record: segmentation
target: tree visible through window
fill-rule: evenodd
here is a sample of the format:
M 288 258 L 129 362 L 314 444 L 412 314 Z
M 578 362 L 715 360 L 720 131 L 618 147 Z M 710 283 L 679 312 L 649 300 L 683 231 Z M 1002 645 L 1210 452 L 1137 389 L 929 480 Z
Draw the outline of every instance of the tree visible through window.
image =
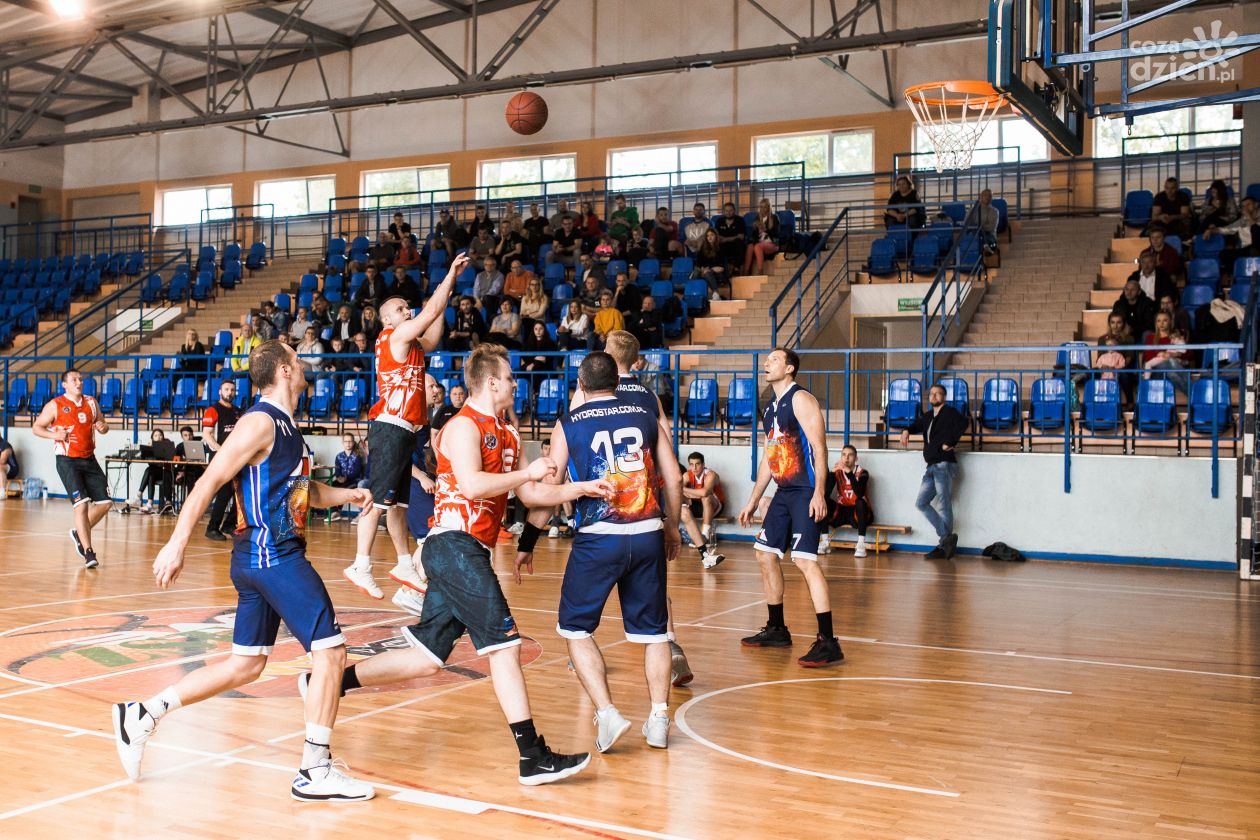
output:
M 1241 144 L 1242 119 L 1233 119 L 1233 105 L 1223 104 L 1180 109 L 1135 117 L 1131 131 L 1121 117 L 1094 120 L 1095 135 L 1094 158 L 1116 157 L 1122 154 L 1144 154 L 1235 145 Z
M 613 190 L 643 189 L 682 184 L 711 183 L 716 180 L 717 147 L 716 143 L 699 143 L 680 146 L 647 147 L 612 151 L 609 156 L 609 188 Z
M 517 198 L 576 192 L 576 155 L 564 155 L 548 157 L 524 158 L 479 162 L 479 186 L 487 199 Z
M 798 162 L 805 162 L 805 177 L 812 178 L 873 172 L 873 132 L 869 130 L 852 131 L 759 137 L 754 139 L 753 155 L 756 166 L 754 177 L 759 180 L 799 177 L 801 172 Z
M 449 201 L 449 165 L 417 167 L 365 172 L 363 176 L 361 205 L 366 208 L 401 206 L 432 202 L 441 203 Z
M 332 175 L 313 178 L 259 182 L 257 186 L 257 203 L 256 214 L 265 217 L 273 214 L 281 217 L 306 215 L 314 213 L 326 213 L 329 208 L 329 202 L 335 195 L 335 179 Z

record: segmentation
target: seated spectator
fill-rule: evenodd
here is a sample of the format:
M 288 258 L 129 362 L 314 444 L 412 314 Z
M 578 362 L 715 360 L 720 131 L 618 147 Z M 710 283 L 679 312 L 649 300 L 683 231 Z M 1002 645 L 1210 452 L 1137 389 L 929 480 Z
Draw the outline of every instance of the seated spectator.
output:
M 601 236 L 599 241 L 595 246 L 592 253 L 596 265 L 605 266 L 620 253 L 619 243 L 610 235 L 606 233 Z
M 551 371 L 555 369 L 558 357 L 546 355 L 529 355 L 534 354 L 555 353 L 558 349 L 556 342 L 552 339 L 545 325 L 542 321 L 535 320 L 526 334 L 522 347 L 523 354 L 521 360 L 522 370 L 526 372 L 538 372 Z
M 579 263 L 575 271 L 574 279 L 575 285 L 584 286 L 587 276 L 594 276 L 601 284 L 605 284 L 606 272 L 606 266 L 596 262 L 591 254 L 580 254 Z
M 603 233 L 599 218 L 594 211 L 592 203 L 584 200 L 580 205 L 579 217 L 576 225 L 583 238 L 587 250 L 593 250 Z
M 378 271 L 383 271 L 393 264 L 395 257 L 395 247 L 389 240 L 389 234 L 383 231 L 379 234 L 377 242 L 368 251 L 368 265 L 375 266 Z
M 2 437 L 0 437 L 0 478 L 8 480 L 12 480 L 20 478 L 20 466 L 15 451 L 10 443 Z
M 721 284 L 726 281 L 727 264 L 721 250 L 720 237 L 715 228 L 709 227 L 705 232 L 703 240 L 695 252 L 695 262 L 696 268 L 701 277 L 706 281 L 713 299 L 720 299 L 719 289 Z
M 359 454 L 357 440 L 353 434 L 345 433 L 343 437 L 343 450 L 335 456 L 334 465 L 334 473 L 330 484 L 335 487 L 342 488 L 356 488 L 366 475 L 364 458 Z M 339 509 L 335 509 L 330 513 L 333 520 L 339 519 L 343 514 L 349 516 L 350 506 L 346 505 Z
M 611 291 L 604 289 L 599 298 L 599 308 L 595 316 L 592 327 L 587 339 L 587 350 L 603 350 L 608 334 L 616 330 L 622 330 L 626 328 L 622 314 L 613 305 L 613 299 Z
M 487 209 L 485 205 L 477 204 L 474 210 L 474 217 L 469 223 L 467 229 L 470 239 L 474 241 L 482 231 L 486 232 L 492 241 L 495 239 L 496 227 L 495 221 L 489 218 Z
M 1238 257 L 1260 255 L 1260 203 L 1248 195 L 1241 202 L 1241 214 L 1234 222 L 1222 227 L 1210 227 L 1202 234 L 1205 240 L 1215 233 L 1221 233 L 1231 238 L 1231 247 L 1227 247 L 1221 257 L 1222 264 L 1231 271 L 1233 264 Z M 1232 242 L 1236 236 L 1236 245 Z
M 301 365 L 308 374 L 315 372 L 321 366 L 322 356 L 326 351 L 324 346 L 319 339 L 319 335 L 314 326 L 308 328 L 302 340 L 295 348 Z
M 530 216 L 522 221 L 522 230 L 526 240 L 527 252 L 525 258 L 536 263 L 540 247 L 548 241 L 551 233 L 551 229 L 548 219 L 542 215 L 539 204 L 535 201 L 529 208 Z
M 455 323 L 446 336 L 446 350 L 456 352 L 468 352 L 482 340 L 486 332 L 486 325 L 480 311 L 474 307 L 474 299 L 469 296 L 464 296 L 459 299 L 455 315 Z
M 1191 321 L 1188 312 L 1180 306 L 1180 295 L 1175 288 L 1167 291 L 1158 298 L 1158 305 L 1157 312 L 1166 312 L 1172 320 L 1174 332 L 1180 333 L 1183 337 L 1189 337 L 1191 329 Z
M 1102 349 L 1096 353 L 1093 367 L 1101 371 L 1100 379 L 1116 379 L 1124 369 L 1128 368 L 1127 354 L 1118 349 L 1119 343 L 1115 336 L 1108 334 L 1102 337 L 1099 342 Z
M 1113 306 L 1112 313 L 1121 315 L 1133 336 L 1143 336 L 1153 328 L 1156 310 L 1156 303 L 1144 293 L 1136 279 L 1130 278 L 1126 283 L 1121 295 Z
M 1213 228 L 1222 229 L 1231 224 L 1239 218 L 1240 214 L 1239 206 L 1235 199 L 1230 196 L 1224 181 L 1218 179 L 1213 181 L 1209 187 L 1207 200 L 1202 210 L 1198 232 L 1203 234 Z
M 278 326 L 276 322 L 276 315 L 278 311 L 273 301 L 269 300 L 263 303 L 261 313 L 263 318 L 266 319 L 275 330 L 273 337 L 284 331 L 287 327 L 287 319 L 283 322 L 285 326 Z
M 548 252 L 546 259 L 548 264 L 560 264 L 569 267 L 576 267 L 578 256 L 581 251 L 583 242 L 581 234 L 574 226 L 574 217 L 570 214 L 556 214 L 561 216 L 560 227 L 553 232 L 552 250 Z
M 616 285 L 613 291 L 614 305 L 623 314 L 637 312 L 641 309 L 643 294 L 636 286 L 630 283 L 626 272 L 618 272 L 616 276 Z
M 313 298 L 310 315 L 310 319 L 313 325 L 322 330 L 325 327 L 331 326 L 333 315 L 329 303 L 322 292 L 316 292 Z M 371 275 L 372 269 L 367 273 Z
M 762 198 L 759 204 L 757 219 L 753 222 L 753 227 L 746 250 L 743 269 L 743 274 L 747 275 L 751 273 L 763 274 L 765 260 L 778 252 L 778 238 L 779 228 L 777 216 L 771 211 L 768 199 Z
M 487 257 L 493 257 L 496 244 L 488 229 L 483 227 L 478 230 L 468 247 L 468 253 L 471 265 L 480 272 L 484 267 L 484 262 Z
M 421 306 L 423 298 L 423 292 L 421 287 L 407 270 L 400 266 L 394 266 L 394 283 L 388 294 L 392 296 L 402 297 L 410 308 L 415 309 Z
M 1174 177 L 1167 177 L 1162 191 L 1154 197 L 1150 231 L 1160 230 L 1168 234 L 1179 236 L 1184 240 L 1189 238 L 1194 229 L 1190 197 L 1179 189 L 1178 179 Z
M 858 558 L 866 556 L 866 531 L 874 521 L 873 511 L 869 498 L 869 473 L 857 463 L 858 455 L 856 448 L 846 444 L 842 449 L 840 458 L 833 470 L 826 478 L 826 502 L 827 506 L 826 531 L 841 527 L 854 527 L 858 533 L 854 554 Z
M 185 341 L 178 351 L 180 357 L 179 366 L 181 371 L 201 378 L 207 376 L 209 361 L 206 347 L 200 340 L 196 330 L 190 329 L 186 331 Z
M 439 430 L 461 410 L 467 398 L 466 388 L 461 384 L 456 384 L 451 387 L 449 395 L 449 403 L 441 405 L 430 420 L 430 426 L 433 431 Z
M 1188 366 L 1188 351 L 1176 349 L 1177 345 L 1185 345 L 1185 336 L 1174 329 L 1171 315 L 1166 312 L 1159 312 L 1155 317 L 1155 325 L 1153 331 L 1146 336 L 1144 343 L 1153 349 L 1143 352 L 1143 365 L 1146 379 L 1164 377 L 1169 379 L 1177 390 L 1184 394 L 1188 394 L 1190 376 L 1185 370 Z
M 1241 329 L 1244 323 L 1246 309 L 1244 305 L 1228 299 L 1223 294 L 1198 308 L 1194 321 L 1196 329 L 1193 339 L 1194 343 L 1206 344 L 1215 343 L 1234 343 L 1240 341 Z
M 888 208 L 884 214 L 884 221 L 886 228 L 896 224 L 906 224 L 912 228 L 923 227 L 926 217 L 923 206 L 905 206 L 909 205 L 922 205 L 921 201 L 909 178 L 903 175 L 897 178 L 894 191 L 887 201 Z
M 353 347 L 347 351 L 356 355 L 351 361 L 352 369 L 356 372 L 372 372 L 374 361 L 373 343 L 369 341 L 366 333 L 360 332 L 354 336 Z
M 420 253 L 409 234 L 398 247 L 392 264 L 396 267 L 413 268 L 419 268 L 422 263 Z
M 292 322 L 292 316 L 288 311 L 280 309 L 270 302 L 264 305 L 264 310 L 279 333 L 284 333 L 288 332 Z M 266 308 L 270 305 L 270 309 Z
M 501 345 L 510 349 L 520 349 L 522 337 L 522 324 L 520 315 L 516 313 L 512 301 L 504 298 L 500 303 L 499 312 L 493 320 L 490 326 L 490 332 L 486 340 Z
M 527 257 L 528 243 L 522 227 L 522 220 L 514 213 L 505 225 L 503 234 L 495 250 L 496 261 L 499 266 L 510 266 L 513 260 L 519 260 L 524 261 Z
M 475 278 L 471 294 L 475 301 L 475 306 L 482 308 L 487 312 L 497 311 L 505 290 L 505 277 L 498 269 L 496 261 L 493 257 L 487 257 L 483 263 L 483 270 L 479 272 Z
M 296 316 L 290 326 L 289 335 L 299 340 L 305 333 L 306 328 L 312 325 L 307 308 L 305 307 L 299 307 L 296 312 Z
M 1156 266 L 1163 269 L 1170 277 L 1175 278 L 1181 276 L 1184 270 L 1183 261 L 1178 251 L 1166 243 L 1164 231 L 1156 229 L 1151 231 L 1149 235 L 1149 249 L 1155 258 Z
M 146 467 L 133 503 L 143 513 L 160 512 L 173 504 L 173 470 L 171 465 L 162 463 L 149 463 Z M 164 431 L 154 428 L 151 433 L 151 442 L 146 456 L 155 462 L 174 460 L 175 450 L 173 442 L 166 440 Z M 156 509 L 152 503 L 156 503 Z
M 460 249 L 465 247 L 469 244 L 470 238 L 467 232 L 457 221 L 452 210 L 446 209 L 439 212 L 439 219 L 435 229 L 435 235 L 440 236 L 444 242 L 444 247 L 448 252 L 449 257 L 453 259 L 454 254 Z
M 503 288 L 503 295 L 510 298 L 518 304 L 528 289 L 530 282 L 537 278 L 533 272 L 525 270 L 520 259 L 515 259 L 511 264 L 511 269 L 505 280 Z
M 361 321 L 350 304 L 344 303 L 338 307 L 337 316 L 332 325 L 332 337 L 347 341 L 352 340 L 354 335 L 361 331 Z
M 637 238 L 639 234 L 640 222 L 638 211 L 636 207 L 627 205 L 624 195 L 619 194 L 614 197 L 614 208 L 608 218 L 608 232 L 610 236 L 624 245 L 630 238 Z
M 723 206 L 723 212 L 712 224 L 717 233 L 719 249 L 723 263 L 728 271 L 735 270 L 741 265 L 744 258 L 747 232 L 744 218 L 737 214 L 735 205 L 727 201 Z
M 557 203 L 557 211 L 549 219 L 550 232 L 553 237 L 557 232 L 561 230 L 564 218 L 569 218 L 573 223 L 575 230 L 578 226 L 580 221 L 578 214 L 569 209 L 568 202 L 564 199 L 560 199 Z
M 704 204 L 698 202 L 693 205 L 693 216 L 684 229 L 685 245 L 690 252 L 696 253 L 703 242 L 706 234 L 711 228 Z
M 639 311 L 631 313 L 624 319 L 624 329 L 628 331 L 638 339 L 641 349 L 648 350 L 664 347 L 661 313 L 656 311 L 654 298 L 650 295 L 645 295 L 641 302 Z
M 363 308 L 360 318 L 361 330 L 368 340 L 370 346 L 374 346 L 378 336 L 383 329 L 383 325 L 377 317 L 377 310 L 374 306 L 368 305 Z
M 986 254 L 990 254 L 998 250 L 997 233 L 1000 217 L 998 210 L 992 206 L 992 192 L 987 188 L 981 191 L 977 205 L 970 211 L 964 222 L 964 230 L 978 230 L 981 246 Z
M 1137 343 L 1123 315 L 1113 311 L 1108 318 L 1108 331 L 1097 341 L 1100 348 L 1107 346 L 1120 348 L 1131 347 Z M 1119 366 L 1129 372 L 1119 374 L 1119 383 L 1126 400 L 1132 403 L 1137 381 L 1135 353 L 1130 350 L 1120 350 L 1123 356 L 1123 364 Z M 1094 367 L 1100 367 L 1098 359 L 1107 351 L 1101 350 L 1096 353 Z
M 322 359 L 320 367 L 322 371 L 335 374 L 352 372 L 354 368 L 352 359 L 344 354 L 351 352 L 348 348 L 352 339 L 347 340 L 335 335 L 330 341 L 328 353 Z
M 542 282 L 535 276 L 529 283 L 525 294 L 519 302 L 519 312 L 522 323 L 522 331 L 527 337 L 536 323 L 546 324 L 550 300 L 543 290 Z
M 570 303 L 557 330 L 557 340 L 561 349 L 570 350 L 585 347 L 590 330 L 590 322 L 586 314 L 582 302 L 574 300 Z
M 203 465 L 189 465 L 174 468 L 174 480 L 175 486 L 181 489 L 185 495 L 201 476 L 205 469 Z M 180 430 L 181 440 L 175 447 L 173 460 L 187 462 L 188 456 L 185 444 L 198 440 L 195 436 L 194 429 L 190 426 L 183 426 Z
M 679 239 L 679 225 L 670 218 L 670 213 L 667 207 L 659 207 L 649 237 L 652 256 L 660 260 L 668 260 L 675 256 L 684 256 L 683 244 Z
M 598 311 L 601 295 L 607 290 L 605 284 L 596 276 L 592 273 L 588 273 L 579 288 L 577 296 L 588 310 L 593 309 Z
M 272 322 L 259 313 L 252 316 L 252 322 L 254 333 L 259 337 L 260 341 L 269 341 L 275 339 L 278 334 Z
M 1130 274 L 1128 280 L 1137 280 L 1143 292 L 1153 300 L 1157 300 L 1177 287 L 1167 271 L 1157 265 L 1155 256 L 1150 250 L 1145 250 L 1139 255 L 1138 268 Z
M 408 242 L 414 246 L 415 242 L 415 238 L 412 234 L 412 228 L 405 220 L 404 214 L 400 211 L 396 211 L 393 215 L 391 224 L 389 226 L 387 231 L 390 242 L 398 249 Z
M 253 349 L 261 344 L 261 340 L 253 333 L 252 320 L 246 316 L 242 321 L 238 331 L 238 335 L 234 338 L 231 349 L 231 359 L 230 366 L 234 372 L 249 372 L 249 355 Z
M 379 307 L 380 303 L 389 295 L 389 290 L 384 280 L 374 266 L 368 266 L 365 278 L 351 298 L 351 303 L 361 309 L 367 306 Z M 312 321 L 316 322 L 313 317 Z

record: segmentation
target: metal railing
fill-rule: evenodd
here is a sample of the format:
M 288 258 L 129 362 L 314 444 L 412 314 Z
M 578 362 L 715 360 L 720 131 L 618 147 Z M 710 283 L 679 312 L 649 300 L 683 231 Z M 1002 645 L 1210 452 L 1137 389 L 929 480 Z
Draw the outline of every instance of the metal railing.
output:
M 199 254 L 202 247 L 215 244 L 221 257 L 223 244 L 242 243 L 242 258 L 254 242 L 261 242 L 267 245 L 270 251 L 277 240 L 277 222 L 274 203 L 253 203 L 201 209 L 199 215 L 197 247 L 195 253 Z M 286 226 L 288 217 L 281 217 L 281 225 Z M 241 210 L 251 211 L 246 214 L 237 214 Z M 261 209 L 268 212 L 257 213 Z
M 151 257 L 153 223 L 151 212 L 71 219 L 12 223 L 0 225 L 0 258 L 9 258 L 39 256 L 93 254 L 107 252 L 111 254 L 140 251 Z
M 944 347 L 948 341 L 950 330 L 960 328 L 965 293 L 985 272 L 978 226 L 968 228 L 967 223 L 979 217 L 979 201 L 969 207 L 963 225 L 955 234 L 954 239 L 920 305 L 922 317 L 921 344 L 930 347 Z M 924 356 L 923 370 L 928 378 L 934 377 L 936 356 Z M 964 250 L 971 240 L 977 245 L 975 259 L 970 265 L 964 264 Z
M 1189 189 L 1194 203 L 1201 202 L 1209 184 L 1216 179 L 1224 180 L 1227 184 L 1236 183 L 1241 174 L 1241 151 L 1242 133 L 1240 129 L 1123 137 L 1121 144 L 1122 153 L 1119 158 L 1095 158 L 1096 163 L 1104 167 L 1107 161 L 1118 162 L 1120 169 L 1120 200 L 1131 190 L 1149 189 L 1157 195 L 1168 176 L 1177 178 L 1181 187 Z M 1226 145 L 1199 146 L 1200 139 L 1207 137 L 1217 138 L 1228 136 L 1233 141 Z
M 851 283 L 850 266 L 849 211 L 846 207 L 837 217 L 810 251 L 801 265 L 771 304 L 770 313 L 772 346 L 798 347 L 809 335 L 816 333 L 830 307 L 839 301 L 841 290 Z M 843 226 L 839 240 L 833 242 L 833 238 Z
M 927 204 L 958 202 L 975 203 L 984 189 L 990 189 L 995 197 L 1007 198 L 1010 218 L 1018 219 L 1023 217 L 1025 209 L 1025 184 L 1036 175 L 1048 174 L 1051 162 L 1047 160 L 1023 161 L 1021 146 L 978 147 L 973 154 L 982 158 L 991 152 L 997 159 L 992 163 L 977 163 L 974 157 L 970 169 L 939 172 L 935 169 L 935 152 L 903 152 L 894 154 L 894 166 L 889 183 L 890 192 L 895 190 L 896 180 L 904 174 L 911 177 L 920 200 Z

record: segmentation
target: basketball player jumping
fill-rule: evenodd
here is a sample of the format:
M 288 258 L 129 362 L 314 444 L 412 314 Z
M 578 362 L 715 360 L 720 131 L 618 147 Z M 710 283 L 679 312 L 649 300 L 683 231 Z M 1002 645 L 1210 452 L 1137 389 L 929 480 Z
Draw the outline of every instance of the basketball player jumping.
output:
M 372 457 L 369 481 L 373 504 L 364 510 L 358 522 L 356 555 L 352 564 L 343 571 L 346 578 L 371 598 L 382 599 L 384 594 L 372 576 L 371 553 L 381 514 L 386 512 L 387 529 L 396 553 L 396 564 L 388 575 L 395 581 L 423 594 L 426 588 L 422 574 L 415 566 L 410 549 L 406 513 L 411 483 L 411 467 L 417 430 L 427 422 L 424 354 L 435 350 L 441 338 L 447 302 L 455 280 L 470 260 L 465 254 L 455 258 L 444 278 L 418 315 L 413 317 L 406 299 L 396 296 L 385 299 L 378 310 L 384 328 L 375 342 L 376 372 L 379 398 L 369 411 L 368 447 Z
M 189 494 L 168 543 L 160 550 L 152 569 L 161 589 L 173 584 L 184 566 L 184 553 L 195 526 L 221 485 L 234 481 L 238 521 L 229 572 L 239 598 L 234 622 L 232 655 L 192 671 L 148 701 L 115 704 L 113 717 L 117 751 L 129 778 L 138 779 L 145 745 L 165 713 L 252 682 L 262 674 L 276 639 L 281 619 L 311 656 L 313 668 L 305 698 L 306 739 L 300 767 L 291 783 L 291 796 L 298 801 L 359 801 L 374 797 L 373 786 L 347 776 L 332 760 L 329 744 L 339 702 L 339 687 L 346 658 L 345 641 L 323 582 L 305 556 L 308 506 L 366 505 L 370 498 L 367 489 L 338 489 L 310 480 L 311 457 L 292 416 L 307 383 L 295 350 L 273 339 L 258 346 L 249 355 L 249 376 L 263 398 L 245 412 Z

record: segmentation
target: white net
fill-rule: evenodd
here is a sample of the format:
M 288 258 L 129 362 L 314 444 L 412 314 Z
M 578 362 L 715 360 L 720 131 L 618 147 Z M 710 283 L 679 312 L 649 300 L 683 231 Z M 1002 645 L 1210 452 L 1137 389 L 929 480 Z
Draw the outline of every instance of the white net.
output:
M 933 146 L 937 171 L 965 170 L 971 167 L 973 153 L 986 127 L 1004 103 L 1004 99 L 984 83 L 942 82 L 908 88 L 905 93 L 906 102 Z

